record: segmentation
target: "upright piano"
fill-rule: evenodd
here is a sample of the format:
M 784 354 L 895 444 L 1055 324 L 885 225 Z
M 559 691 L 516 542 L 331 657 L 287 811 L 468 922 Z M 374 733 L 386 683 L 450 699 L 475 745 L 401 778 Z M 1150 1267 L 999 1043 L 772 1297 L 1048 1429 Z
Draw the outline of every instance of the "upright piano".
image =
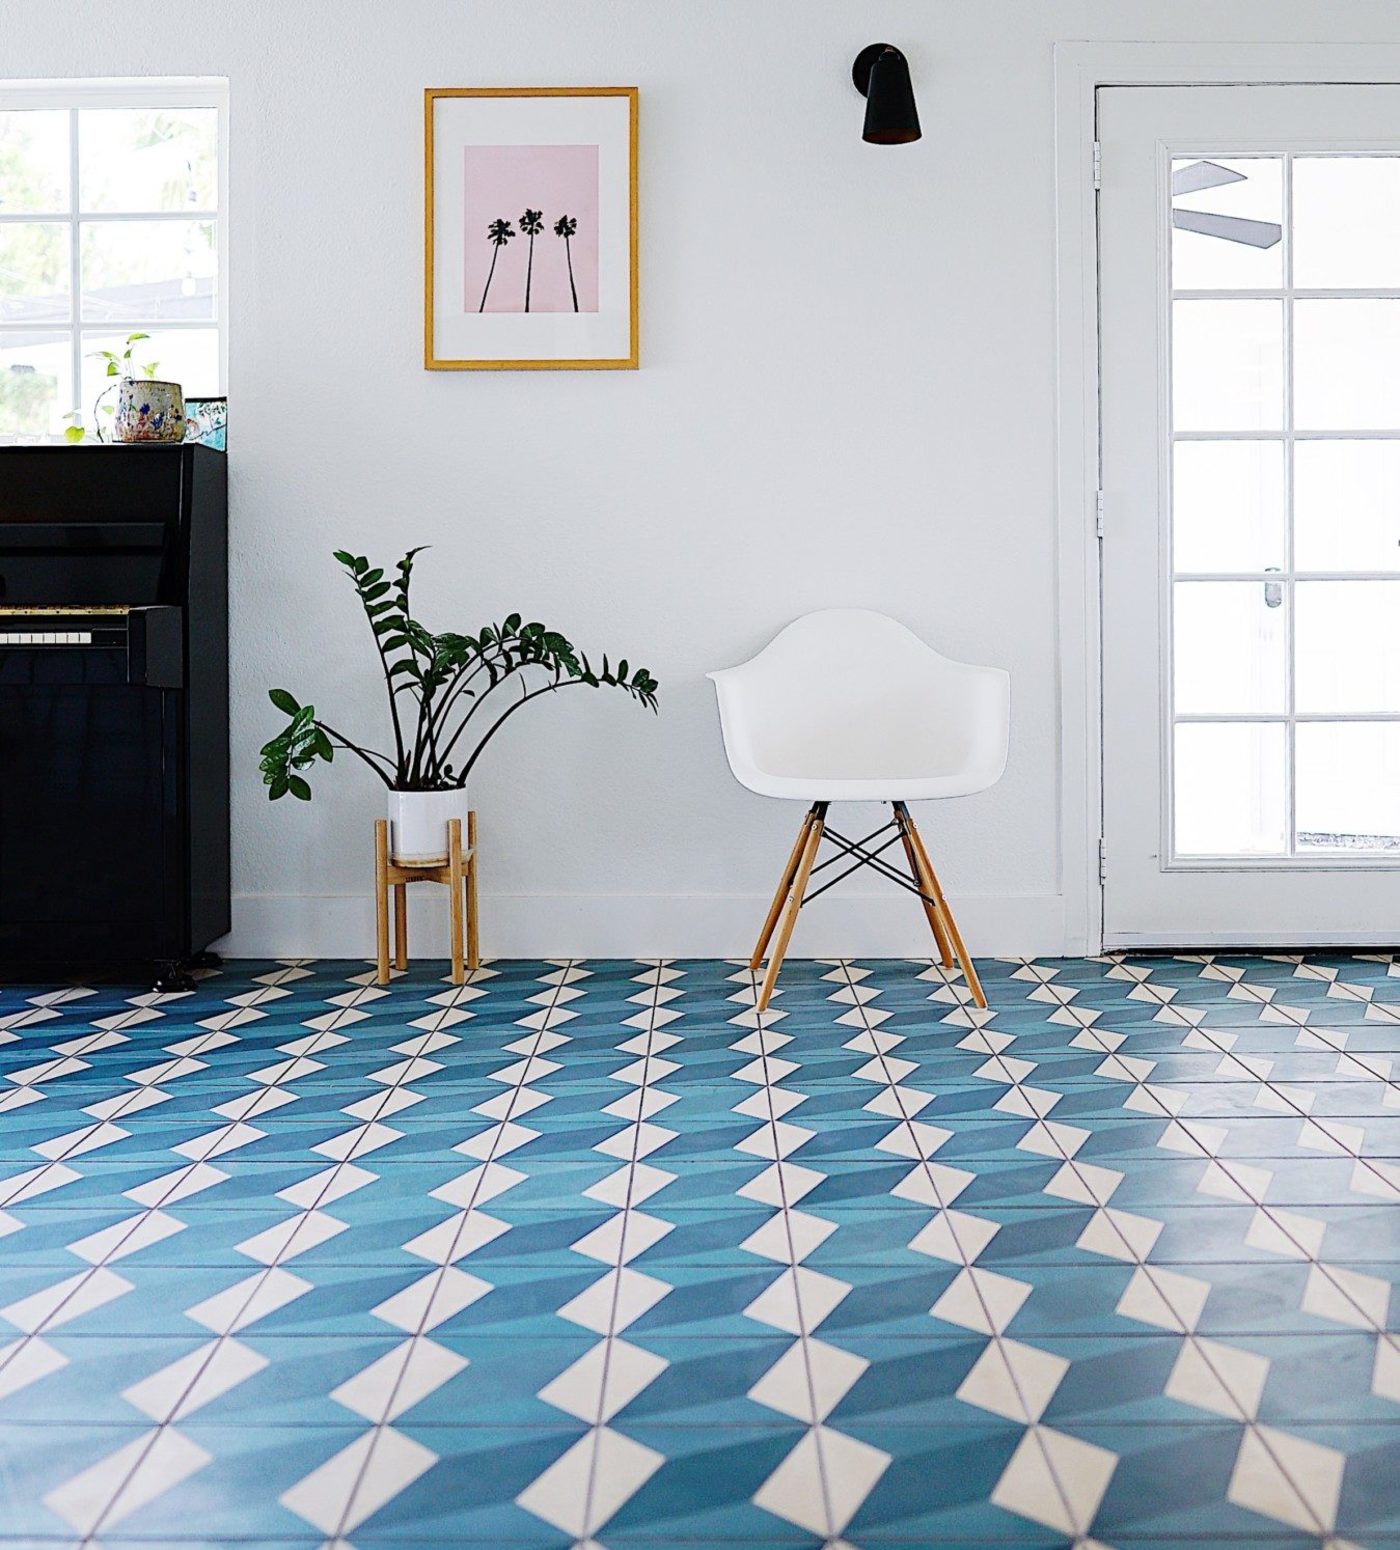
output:
M 190 987 L 189 966 L 230 928 L 227 624 L 226 463 L 224 454 L 201 445 L 0 447 L 0 977 L 13 982 L 106 971 L 175 989 Z

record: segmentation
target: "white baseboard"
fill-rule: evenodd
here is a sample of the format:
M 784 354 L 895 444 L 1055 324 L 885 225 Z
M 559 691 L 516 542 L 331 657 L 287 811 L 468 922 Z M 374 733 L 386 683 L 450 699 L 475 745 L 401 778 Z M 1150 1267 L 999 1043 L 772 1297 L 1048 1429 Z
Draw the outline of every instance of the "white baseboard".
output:
M 482 900 L 482 953 L 495 958 L 721 958 L 747 955 L 769 902 L 767 897 L 728 895 L 485 895 Z M 229 957 L 369 957 L 374 950 L 373 900 L 361 895 L 288 895 L 242 894 L 233 899 L 234 931 L 216 947 Z M 800 918 L 790 951 L 797 957 L 911 957 L 931 954 L 931 936 L 916 900 L 895 894 L 848 895 L 816 901 Z M 1065 901 L 1056 894 L 953 897 L 949 902 L 974 956 L 1056 955 L 1065 952 Z M 436 887 L 410 890 L 410 948 L 414 956 L 443 957 L 447 951 L 446 901 Z

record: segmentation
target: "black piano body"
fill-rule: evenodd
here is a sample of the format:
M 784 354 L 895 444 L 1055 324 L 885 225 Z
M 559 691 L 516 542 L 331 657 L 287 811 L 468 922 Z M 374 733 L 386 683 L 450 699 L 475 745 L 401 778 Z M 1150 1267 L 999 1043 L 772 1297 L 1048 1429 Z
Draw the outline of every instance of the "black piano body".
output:
M 0 447 L 0 979 L 30 981 L 102 971 L 156 980 L 166 988 L 189 983 L 181 970 L 230 929 L 226 460 L 219 451 L 196 445 Z

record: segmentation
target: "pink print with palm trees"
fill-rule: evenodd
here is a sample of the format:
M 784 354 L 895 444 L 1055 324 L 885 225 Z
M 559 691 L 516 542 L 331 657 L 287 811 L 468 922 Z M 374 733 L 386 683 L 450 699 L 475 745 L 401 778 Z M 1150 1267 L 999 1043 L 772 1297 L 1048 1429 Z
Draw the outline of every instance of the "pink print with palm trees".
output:
M 598 147 L 594 145 L 531 146 L 469 146 L 465 148 L 465 263 L 463 311 L 488 313 L 557 312 L 598 312 Z

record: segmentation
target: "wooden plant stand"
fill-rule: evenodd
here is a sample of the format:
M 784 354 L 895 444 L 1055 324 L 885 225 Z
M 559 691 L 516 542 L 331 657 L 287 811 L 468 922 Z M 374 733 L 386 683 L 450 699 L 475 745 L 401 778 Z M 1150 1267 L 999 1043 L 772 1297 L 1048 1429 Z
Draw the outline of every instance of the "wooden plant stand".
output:
M 450 894 L 452 984 L 465 983 L 464 965 L 475 971 L 479 966 L 476 815 L 470 810 L 467 816 L 467 847 L 463 850 L 460 818 L 448 820 L 449 855 L 446 863 L 422 866 L 402 866 L 390 860 L 388 825 L 386 818 L 375 822 L 376 901 L 378 984 L 387 984 L 390 977 L 389 936 L 389 888 L 394 889 L 394 967 L 404 971 L 408 962 L 407 917 L 407 884 L 428 881 L 447 885 Z

